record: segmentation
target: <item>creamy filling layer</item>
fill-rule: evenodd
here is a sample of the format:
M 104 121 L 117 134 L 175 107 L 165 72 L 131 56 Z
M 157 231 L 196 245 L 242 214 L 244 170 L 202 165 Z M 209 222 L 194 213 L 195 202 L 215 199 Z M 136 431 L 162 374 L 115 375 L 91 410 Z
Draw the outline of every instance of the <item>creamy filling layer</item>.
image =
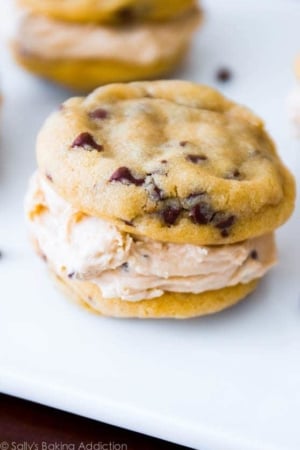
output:
M 59 275 L 79 280 L 84 280 L 94 283 L 99 287 L 104 298 L 117 298 L 129 301 L 137 301 L 161 296 L 165 291 L 195 293 L 219 289 L 241 283 L 247 283 L 254 279 L 261 277 L 276 263 L 276 249 L 273 233 L 232 245 L 216 246 L 205 246 L 185 245 L 161 242 L 128 234 L 120 231 L 110 222 L 94 217 L 89 216 L 75 209 L 55 192 L 51 186 L 38 172 L 31 180 L 25 204 L 30 231 L 49 263 Z
M 197 8 L 177 19 L 161 23 L 149 23 L 133 24 L 126 26 L 114 26 L 68 23 L 33 14 L 25 14 L 20 21 L 17 37 L 17 41 L 22 50 L 45 59 L 99 59 L 116 60 L 134 63 L 147 64 L 171 57 L 182 50 L 189 42 L 201 19 L 201 14 Z

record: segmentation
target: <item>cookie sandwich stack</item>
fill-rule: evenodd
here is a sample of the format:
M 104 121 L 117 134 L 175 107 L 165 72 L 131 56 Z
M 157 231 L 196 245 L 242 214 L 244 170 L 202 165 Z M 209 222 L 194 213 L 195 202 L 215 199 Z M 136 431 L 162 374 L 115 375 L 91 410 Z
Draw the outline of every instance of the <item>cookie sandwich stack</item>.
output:
M 69 295 L 103 315 L 119 317 L 159 318 L 187 318 L 215 312 L 234 304 L 254 290 L 258 282 L 277 261 L 274 230 L 286 221 L 293 211 L 295 195 L 294 179 L 282 162 L 260 119 L 247 109 L 230 101 L 214 90 L 204 86 L 182 81 L 158 81 L 108 85 L 98 89 L 85 98 L 79 97 L 68 100 L 44 124 L 37 141 L 38 169 L 31 180 L 26 200 L 26 211 L 31 238 L 37 251 L 47 262 L 50 272 Z
M 116 0 L 112 1 L 98 0 L 20 0 L 20 4 L 27 10 L 20 22 L 18 33 L 13 46 L 15 58 L 25 68 L 37 74 L 72 88 L 87 90 L 106 83 L 156 78 L 171 70 L 180 63 L 189 45 L 193 35 L 202 20 L 202 14 L 195 0 Z

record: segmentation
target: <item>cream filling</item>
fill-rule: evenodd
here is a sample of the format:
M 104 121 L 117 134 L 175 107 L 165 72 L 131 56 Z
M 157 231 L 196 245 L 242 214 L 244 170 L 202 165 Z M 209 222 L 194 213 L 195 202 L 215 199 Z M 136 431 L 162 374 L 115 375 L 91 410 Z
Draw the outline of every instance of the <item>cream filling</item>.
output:
M 241 283 L 247 283 L 254 279 L 261 277 L 276 263 L 276 250 L 273 233 L 236 244 L 220 246 L 206 246 L 184 245 L 160 242 L 146 238 L 136 237 L 120 231 L 111 223 L 102 219 L 85 215 L 74 208 L 54 191 L 48 182 L 36 173 L 31 180 L 25 204 L 30 231 L 49 263 L 59 275 L 94 283 L 99 287 L 104 298 L 118 298 L 128 301 L 137 301 L 161 296 L 165 291 L 195 293 L 219 289 Z M 258 258 L 250 257 L 254 250 Z
M 161 23 L 150 23 L 134 24 L 126 26 L 108 26 L 102 25 L 67 23 L 50 19 L 39 15 L 31 14 L 24 15 L 20 21 L 17 39 L 18 44 L 24 51 L 42 58 L 53 59 L 100 59 L 115 60 L 143 64 L 148 64 L 170 57 L 184 49 L 190 40 L 201 19 L 201 14 L 196 8 L 178 19 Z

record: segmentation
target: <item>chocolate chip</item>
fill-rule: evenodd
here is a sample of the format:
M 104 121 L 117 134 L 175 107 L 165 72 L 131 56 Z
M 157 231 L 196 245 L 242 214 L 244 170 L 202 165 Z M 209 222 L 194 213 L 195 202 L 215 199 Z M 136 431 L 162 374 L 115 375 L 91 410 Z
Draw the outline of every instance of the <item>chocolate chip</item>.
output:
M 181 147 L 185 147 L 188 143 L 188 141 L 181 141 L 180 144 Z
M 220 67 L 216 73 L 216 76 L 217 80 L 221 82 L 225 82 L 230 81 L 232 77 L 232 73 L 229 69 L 225 67 Z
M 127 185 L 132 184 L 139 186 L 143 184 L 145 180 L 144 178 L 140 178 L 140 179 L 134 177 L 131 172 L 127 167 L 120 167 L 112 174 L 109 180 L 111 182 L 120 182 Z
M 212 218 L 214 213 L 212 209 L 208 204 L 203 202 L 204 203 L 198 203 L 192 208 L 190 212 L 190 216 L 195 223 L 204 225 L 209 223 L 210 222 Z
M 250 253 L 250 257 L 255 260 L 259 259 L 258 258 L 258 252 L 256 250 L 252 250 Z
M 149 255 L 147 254 L 143 254 L 144 259 L 145 258 L 149 258 Z
M 84 132 L 77 136 L 77 137 L 74 141 L 71 146 L 71 148 L 79 147 L 83 147 L 84 149 L 89 151 L 94 150 L 101 151 L 103 150 L 103 146 L 99 144 L 96 143 L 93 137 L 90 133 L 86 132 Z
M 72 273 L 68 273 L 68 278 L 71 279 L 74 277 L 75 273 L 76 272 L 70 272 Z
M 166 164 L 167 162 L 167 160 L 162 160 L 160 161 L 162 164 Z
M 225 179 L 241 179 L 241 174 L 239 170 L 237 169 L 235 169 L 235 170 L 227 174 L 226 173 Z
M 125 7 L 118 10 L 117 15 L 118 20 L 119 20 L 124 23 L 133 21 L 135 17 L 134 11 L 132 8 L 128 7 Z
M 45 175 L 47 179 L 51 182 L 53 182 L 53 180 L 52 176 L 48 173 L 45 174 Z
M 203 161 L 207 160 L 207 157 L 204 155 L 200 155 L 190 154 L 186 156 L 186 159 L 192 162 L 192 163 L 196 164 Z
M 127 272 L 129 271 L 129 266 L 128 262 L 126 262 L 121 265 L 121 266 L 124 271 Z
M 161 212 L 164 222 L 168 225 L 174 225 L 180 214 L 182 210 L 183 209 L 179 208 L 170 206 L 168 207 L 167 207 Z
M 134 227 L 134 224 L 132 222 L 122 219 L 123 222 L 128 226 Z
M 221 233 L 221 236 L 225 238 L 229 236 L 229 233 L 228 229 L 222 229 L 220 233 Z
M 91 119 L 98 119 L 103 120 L 107 118 L 108 116 L 108 111 L 104 109 L 100 108 L 98 108 L 93 111 L 89 112 L 88 114 Z
M 222 229 L 226 229 L 231 227 L 234 223 L 236 219 L 237 218 L 233 215 L 227 216 L 223 214 L 225 213 L 216 213 L 213 218 L 214 226 L 217 228 Z

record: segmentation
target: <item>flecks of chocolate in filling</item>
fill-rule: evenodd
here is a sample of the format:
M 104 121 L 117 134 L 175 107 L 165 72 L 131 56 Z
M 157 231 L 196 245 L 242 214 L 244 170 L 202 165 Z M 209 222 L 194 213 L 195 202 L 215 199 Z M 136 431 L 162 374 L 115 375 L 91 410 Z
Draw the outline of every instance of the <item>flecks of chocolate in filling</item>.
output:
M 129 185 L 132 184 L 137 185 L 135 186 L 140 186 L 144 183 L 145 179 L 143 178 L 135 178 L 127 167 L 120 167 L 112 174 L 109 180 L 111 182 L 118 182 Z
M 108 111 L 102 108 L 98 108 L 93 111 L 89 112 L 88 114 L 91 119 L 96 119 L 103 120 L 107 118 L 108 118 Z
M 256 250 L 252 250 L 250 253 L 250 257 L 254 260 L 257 260 L 258 258 L 258 252 Z
M 135 225 L 134 226 L 133 222 L 122 219 L 122 220 L 127 226 L 134 227 Z
M 208 159 L 205 155 L 202 155 L 190 154 L 186 156 L 186 159 L 191 162 L 195 164 L 205 161 Z
M 220 67 L 216 73 L 216 77 L 218 81 L 222 82 L 226 82 L 231 80 L 233 75 L 232 76 L 232 72 L 229 69 L 225 67 Z
M 48 173 L 45 174 L 45 175 L 47 179 L 51 182 L 53 182 L 53 180 L 52 176 Z
M 162 210 L 161 212 L 164 222 L 168 225 L 174 225 L 178 218 L 182 210 L 182 208 L 169 206 Z
M 73 142 L 71 146 L 71 148 L 81 147 L 88 151 L 96 150 L 100 153 L 103 149 L 103 145 L 96 143 L 93 136 L 90 133 L 86 132 L 82 132 L 84 133 L 79 134 Z
M 46 264 L 48 260 L 46 255 L 44 253 L 40 253 L 40 256 L 42 260 L 43 260 Z
M 128 262 L 126 262 L 121 265 L 121 266 L 124 271 L 127 272 L 129 271 L 129 266 Z
M 73 279 L 75 274 L 75 272 L 70 272 L 72 273 L 68 273 L 68 277 L 69 279 Z
M 222 229 L 220 233 L 223 238 L 225 238 L 229 236 L 229 232 L 228 229 Z

